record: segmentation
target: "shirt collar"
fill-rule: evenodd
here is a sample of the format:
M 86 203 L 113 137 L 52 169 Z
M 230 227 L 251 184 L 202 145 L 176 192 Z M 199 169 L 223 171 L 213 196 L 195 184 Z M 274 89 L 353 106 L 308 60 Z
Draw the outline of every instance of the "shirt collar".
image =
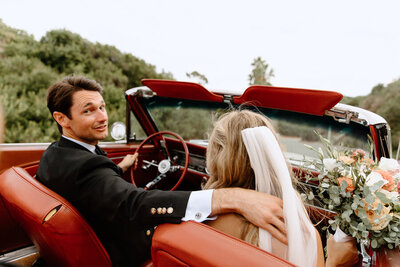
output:
M 62 137 L 71 141 L 82 146 L 87 149 L 91 152 L 95 154 L 96 154 L 95 149 L 97 148 L 93 145 L 91 145 L 81 141 L 79 141 L 75 139 L 62 135 Z

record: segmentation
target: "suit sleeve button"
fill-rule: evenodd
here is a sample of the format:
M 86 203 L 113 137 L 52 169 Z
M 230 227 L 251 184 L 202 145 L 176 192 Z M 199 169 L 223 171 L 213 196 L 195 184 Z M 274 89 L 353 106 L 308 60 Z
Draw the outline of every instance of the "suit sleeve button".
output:
M 168 214 L 172 214 L 173 212 L 173 208 L 172 207 L 168 207 L 167 212 Z
M 155 208 L 151 208 L 150 210 L 151 214 L 155 214 L 156 213 L 156 209 Z
M 160 214 L 162 213 L 162 208 L 160 207 L 158 208 L 157 209 L 157 213 Z
M 164 206 L 162 209 L 162 214 L 166 214 L 167 210 Z
M 147 236 L 150 236 L 151 232 L 150 230 L 147 230 L 146 233 Z

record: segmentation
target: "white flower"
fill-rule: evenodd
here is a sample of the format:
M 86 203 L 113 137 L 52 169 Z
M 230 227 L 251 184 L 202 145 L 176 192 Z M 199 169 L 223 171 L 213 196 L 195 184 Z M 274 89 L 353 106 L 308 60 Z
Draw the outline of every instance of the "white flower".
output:
M 400 169 L 400 166 L 398 162 L 394 159 L 390 159 L 382 157 L 380 160 L 379 165 L 379 169 L 381 169 L 387 171 L 394 171 Z
M 351 236 L 349 236 L 342 231 L 338 226 L 333 237 L 336 242 L 345 242 L 354 240 L 355 239 Z
M 393 202 L 395 202 L 398 197 L 399 197 L 399 193 L 395 191 L 391 192 L 387 191 L 388 190 L 381 189 L 380 192 L 384 193 L 386 197 L 392 201 Z
M 389 182 L 383 178 L 382 175 L 376 172 L 371 172 L 366 178 L 366 182 L 365 184 L 370 187 L 374 185 L 376 183 L 380 181 L 383 181 L 383 183 L 381 187 L 387 183 Z
M 335 168 L 339 166 L 337 163 L 336 159 L 330 158 L 325 158 L 324 160 L 323 158 L 323 163 L 326 170 L 329 171 L 333 171 L 334 169 Z

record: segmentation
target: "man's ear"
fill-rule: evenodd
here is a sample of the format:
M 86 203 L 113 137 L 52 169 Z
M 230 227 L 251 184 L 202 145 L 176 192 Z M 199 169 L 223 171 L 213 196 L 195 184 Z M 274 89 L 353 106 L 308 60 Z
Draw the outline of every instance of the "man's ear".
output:
M 69 127 L 69 121 L 70 121 L 68 117 L 64 114 L 60 112 L 56 111 L 53 112 L 53 117 L 59 125 L 63 128 Z

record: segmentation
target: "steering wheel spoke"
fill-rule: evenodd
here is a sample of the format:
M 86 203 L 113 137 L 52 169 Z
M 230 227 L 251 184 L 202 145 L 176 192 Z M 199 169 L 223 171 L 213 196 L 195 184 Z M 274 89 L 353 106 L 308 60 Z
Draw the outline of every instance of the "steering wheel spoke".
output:
M 166 175 L 164 174 L 159 174 L 156 178 L 145 185 L 144 189 L 147 190 L 151 189 L 159 182 L 164 178 L 162 177 Z
M 150 161 L 144 160 L 141 161 L 147 165 L 144 165 L 143 163 L 142 168 L 142 169 L 146 170 L 150 168 L 152 166 L 156 167 L 157 169 L 158 167 L 158 163 L 154 160 Z
M 155 133 L 145 139 L 138 147 L 135 152 L 139 154 L 140 159 L 140 152 L 144 145 L 150 141 L 152 141 L 156 148 L 157 148 L 161 151 L 157 154 L 164 155 L 165 159 L 160 160 L 157 164 L 157 161 L 153 160 L 150 161 L 146 160 L 139 161 L 137 168 L 131 168 L 131 180 L 134 185 L 136 185 L 135 178 L 135 170 L 141 169 L 142 170 L 147 170 L 151 167 L 157 167 L 158 173 L 159 173 L 156 178 L 146 184 L 144 188 L 147 189 L 151 189 L 155 187 L 161 180 L 168 179 L 170 175 L 175 177 L 178 175 L 172 175 L 180 170 L 182 172 L 178 180 L 175 184 L 170 190 L 172 191 L 176 189 L 180 184 L 183 180 L 187 171 L 189 163 L 189 154 L 187 146 L 184 140 L 177 134 L 172 132 L 166 131 Z M 183 148 L 185 155 L 185 162 L 184 167 L 171 160 L 171 151 L 168 147 L 167 140 L 163 135 L 170 135 L 175 137 L 179 142 Z M 164 146 L 161 146 L 160 140 L 164 143 Z

